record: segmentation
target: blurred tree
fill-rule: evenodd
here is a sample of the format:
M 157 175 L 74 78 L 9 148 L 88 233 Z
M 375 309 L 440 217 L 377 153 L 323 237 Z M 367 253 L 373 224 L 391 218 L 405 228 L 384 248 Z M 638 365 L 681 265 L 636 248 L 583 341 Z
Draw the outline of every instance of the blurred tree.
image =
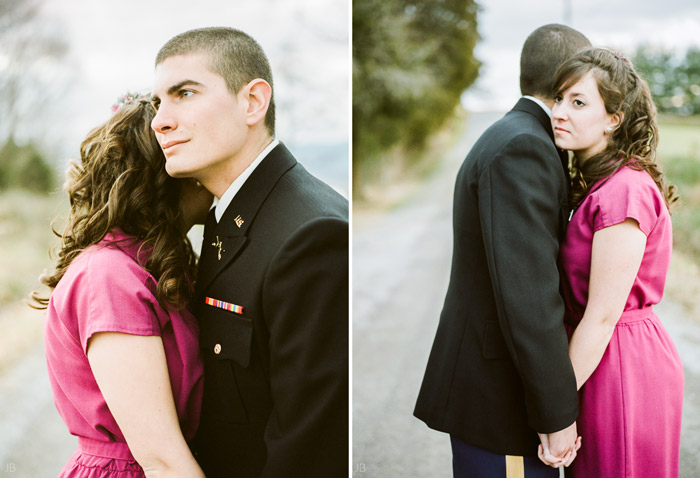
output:
M 644 45 L 637 48 L 632 58 L 635 67 L 648 83 L 659 112 L 670 114 L 687 115 L 700 114 L 700 50 L 696 47 L 690 47 L 683 56 L 671 50 Z
M 685 104 L 688 114 L 700 114 L 700 48 L 696 47 L 692 47 L 687 50 L 685 58 L 679 68 L 679 76 L 681 76 L 682 87 L 684 91 Z
M 378 161 L 389 148 L 398 145 L 411 149 L 420 149 L 428 137 L 451 117 L 463 91 L 475 81 L 480 65 L 473 55 L 473 49 L 479 37 L 476 29 L 478 5 L 472 0 L 353 0 L 353 177 L 360 177 L 358 172 L 368 164 Z
M 31 144 L 20 146 L 15 143 L 14 139 L 10 137 L 0 151 L 0 190 L 11 188 L 19 188 L 41 193 L 48 193 L 53 189 L 55 182 L 55 172 L 35 145 Z
M 4 92 L 0 97 L 0 140 L 17 137 L 19 132 L 28 137 L 42 134 L 31 131 L 41 125 L 46 106 L 52 102 L 65 87 L 60 80 L 63 66 L 62 60 L 68 52 L 68 45 L 56 24 L 47 22 L 40 14 L 42 0 L 1 0 L 0 5 L 0 90 Z

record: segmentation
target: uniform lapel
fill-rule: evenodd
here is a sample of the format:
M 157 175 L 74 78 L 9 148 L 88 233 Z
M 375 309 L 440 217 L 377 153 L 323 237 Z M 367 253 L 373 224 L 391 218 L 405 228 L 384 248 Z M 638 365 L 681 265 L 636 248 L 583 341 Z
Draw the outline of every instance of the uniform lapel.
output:
M 550 138 L 557 152 L 562 168 L 562 172 L 565 178 L 565 194 L 562 198 L 562 203 L 560 209 L 560 224 L 559 237 L 562 241 L 568 221 L 567 219 L 569 214 L 570 208 L 568 199 L 570 195 L 571 183 L 569 169 L 568 153 L 558 148 L 554 143 L 554 134 L 550 118 L 540 105 L 526 98 L 521 98 L 511 111 L 521 111 L 533 115 L 545 130 Z
M 198 287 L 201 292 L 234 260 L 243 249 L 247 242 L 247 232 L 264 201 L 285 172 L 295 165 L 296 161 L 284 144 L 280 143 L 262 161 L 246 181 L 231 202 L 217 225 L 212 210 L 205 226 L 198 278 Z

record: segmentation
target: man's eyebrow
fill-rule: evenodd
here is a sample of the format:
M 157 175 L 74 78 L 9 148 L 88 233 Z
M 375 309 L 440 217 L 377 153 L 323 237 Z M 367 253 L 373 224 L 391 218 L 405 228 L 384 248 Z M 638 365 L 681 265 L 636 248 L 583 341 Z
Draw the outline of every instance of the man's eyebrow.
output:
M 204 86 L 202 83 L 192 80 L 187 79 L 179 82 L 169 87 L 166 93 L 168 96 L 172 96 L 173 94 L 177 93 L 178 90 L 184 86 L 190 85 L 197 86 Z M 151 100 L 152 101 L 161 99 L 156 95 L 152 95 Z

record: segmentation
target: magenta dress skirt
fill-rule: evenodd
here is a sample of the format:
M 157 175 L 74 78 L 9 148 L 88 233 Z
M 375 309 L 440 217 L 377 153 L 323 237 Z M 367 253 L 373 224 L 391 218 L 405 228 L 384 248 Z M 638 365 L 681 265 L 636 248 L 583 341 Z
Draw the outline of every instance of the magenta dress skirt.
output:
M 567 311 L 566 324 L 570 337 L 580 321 L 587 303 L 593 235 L 598 230 L 621 223 L 629 218 L 634 219 L 647 237 L 645 253 L 625 307 L 602 359 L 595 371 L 580 390 L 578 431 L 583 441 L 575 461 L 566 471 L 566 476 L 576 478 L 678 478 L 684 377 L 682 362 L 672 341 L 653 309 L 662 297 L 672 249 L 672 233 L 670 216 L 656 184 L 646 172 L 624 167 L 612 176 L 593 185 L 572 216 L 560 254 L 563 288 Z
M 631 477 L 677 478 L 679 473 L 680 430 L 684 380 L 681 360 L 670 337 L 651 308 L 623 312 L 600 364 L 580 391 L 580 412 L 577 424 L 582 446 L 574 463 L 567 471 L 566 476 L 575 478 L 592 477 L 602 478 Z

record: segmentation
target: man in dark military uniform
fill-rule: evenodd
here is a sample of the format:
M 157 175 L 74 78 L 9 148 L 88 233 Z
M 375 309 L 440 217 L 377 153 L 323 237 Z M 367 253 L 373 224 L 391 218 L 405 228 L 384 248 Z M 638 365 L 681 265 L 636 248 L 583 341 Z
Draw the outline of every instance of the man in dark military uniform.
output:
M 550 117 L 554 102 L 553 77 L 560 64 L 591 43 L 583 34 L 564 25 L 550 24 L 536 29 L 523 44 L 520 66 L 521 98 L 511 111 L 485 131 L 468 153 L 456 179 L 453 220 L 454 240 L 451 279 L 414 413 L 431 428 L 450 434 L 454 477 L 485 478 L 515 477 L 536 478 L 559 477 L 554 466 L 571 464 L 578 448 L 576 422 L 578 407 L 576 380 L 569 356 L 557 260 L 568 217 L 568 155 L 555 147 Z M 543 459 L 551 468 L 538 461 L 538 444 L 546 448 Z
M 200 338 L 205 364 L 205 388 L 201 424 L 194 446 L 197 458 L 207 477 L 334 477 L 348 474 L 348 202 L 323 182 L 310 175 L 274 136 L 274 108 L 272 78 L 268 61 L 259 45 L 245 33 L 229 28 L 208 28 L 186 32 L 171 39 L 157 55 L 153 101 L 158 111 L 152 126 L 166 156 L 166 170 L 174 177 L 193 177 L 218 198 L 208 217 L 204 234 L 194 309 L 200 325 Z

